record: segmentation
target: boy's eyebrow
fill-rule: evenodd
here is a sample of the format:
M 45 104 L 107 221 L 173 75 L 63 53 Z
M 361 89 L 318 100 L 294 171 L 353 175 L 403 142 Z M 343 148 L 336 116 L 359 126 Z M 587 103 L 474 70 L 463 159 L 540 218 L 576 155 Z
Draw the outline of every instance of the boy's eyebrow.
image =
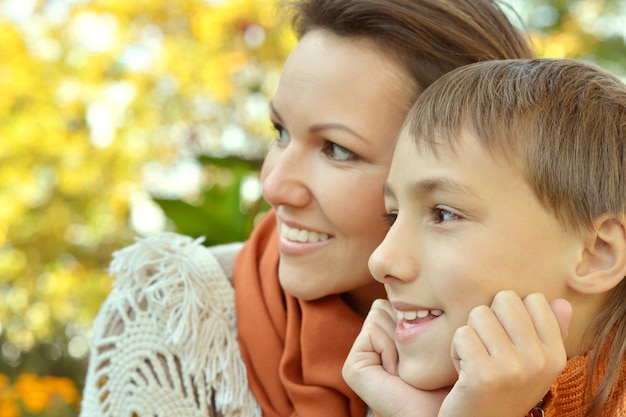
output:
M 441 191 L 468 195 L 474 197 L 478 197 L 478 196 L 474 189 L 468 186 L 463 185 L 458 182 L 446 177 L 432 177 L 413 182 L 410 183 L 408 188 L 411 194 L 423 195 L 437 191 Z M 383 192 L 384 196 L 391 197 L 395 195 L 390 185 L 386 181 L 383 186 Z
M 273 101 L 271 101 L 270 100 L 269 105 L 271 111 L 281 124 L 285 124 L 284 123 L 280 114 L 276 109 L 273 103 Z
M 413 182 L 409 184 L 409 191 L 412 193 L 421 195 L 431 193 L 435 191 L 440 191 L 452 193 L 463 194 L 474 197 L 478 196 L 474 189 L 450 178 L 446 177 L 432 177 Z
M 357 132 L 351 128 L 341 123 L 321 123 L 315 124 L 308 128 L 309 133 L 314 134 L 324 130 L 331 129 L 341 130 L 346 132 L 352 135 L 358 139 L 363 141 L 368 142 L 368 139 L 361 135 Z M 284 123 L 280 114 L 276 109 L 272 101 L 270 101 L 269 105 L 272 112 L 279 122 L 284 125 Z

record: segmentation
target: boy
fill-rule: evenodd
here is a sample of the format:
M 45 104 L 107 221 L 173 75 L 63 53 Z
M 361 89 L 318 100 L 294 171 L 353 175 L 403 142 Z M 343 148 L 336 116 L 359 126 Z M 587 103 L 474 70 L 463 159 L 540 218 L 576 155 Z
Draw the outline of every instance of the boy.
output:
M 386 286 L 389 302 L 377 301 L 343 368 L 346 381 L 381 417 L 408 415 L 406 384 L 399 384 L 398 377 L 415 388 L 415 398 L 441 400 L 447 393 L 439 415 L 453 416 L 458 397 L 476 394 L 476 415 L 521 415 L 502 402 L 490 404 L 486 387 L 506 391 L 508 382 L 528 380 L 527 389 L 513 394 L 528 399 L 528 410 L 543 396 L 531 415 L 568 416 L 619 416 L 626 410 L 625 379 L 626 321 L 626 281 L 626 85 L 602 69 L 578 61 L 541 59 L 484 62 L 463 67 L 441 78 L 422 94 L 407 117 L 396 148 L 385 191 L 385 203 L 391 227 L 385 239 L 369 259 L 372 275 Z M 566 354 L 568 364 L 546 393 L 545 380 L 558 373 Z M 569 319 L 568 302 L 573 309 L 568 335 L 563 343 L 558 326 L 566 327 Z M 558 323 L 546 300 L 552 300 Z M 539 376 L 538 384 L 533 384 L 533 375 Z

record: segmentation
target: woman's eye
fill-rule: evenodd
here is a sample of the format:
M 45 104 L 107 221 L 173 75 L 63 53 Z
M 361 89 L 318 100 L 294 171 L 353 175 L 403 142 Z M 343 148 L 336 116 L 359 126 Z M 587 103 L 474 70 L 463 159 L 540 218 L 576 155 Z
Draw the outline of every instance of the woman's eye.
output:
M 352 152 L 341 146 L 329 141 L 325 141 L 322 149 L 325 155 L 326 155 L 332 159 L 339 161 L 349 161 L 357 159 L 357 156 Z
M 272 126 L 275 131 L 277 136 L 276 141 L 280 143 L 288 142 L 290 140 L 290 136 L 286 129 L 285 129 L 280 125 L 277 123 L 272 123 Z
M 433 215 L 433 219 L 436 223 L 440 223 L 458 220 L 460 219 L 460 217 L 450 211 L 443 208 L 437 207 L 435 207 L 432 211 Z
M 383 213 L 383 218 L 385 221 L 388 228 L 391 228 L 395 222 L 397 217 L 397 213 L 385 213 L 384 215 Z

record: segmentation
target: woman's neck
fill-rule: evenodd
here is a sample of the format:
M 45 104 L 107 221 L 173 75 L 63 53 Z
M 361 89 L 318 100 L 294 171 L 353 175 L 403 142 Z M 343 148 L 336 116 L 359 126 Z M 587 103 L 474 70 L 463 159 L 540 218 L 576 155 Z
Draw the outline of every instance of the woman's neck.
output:
M 364 317 L 366 316 L 370 309 L 372 303 L 375 299 L 386 298 L 386 293 L 382 284 L 372 279 L 372 283 L 343 294 L 341 294 L 346 303 L 356 312 Z

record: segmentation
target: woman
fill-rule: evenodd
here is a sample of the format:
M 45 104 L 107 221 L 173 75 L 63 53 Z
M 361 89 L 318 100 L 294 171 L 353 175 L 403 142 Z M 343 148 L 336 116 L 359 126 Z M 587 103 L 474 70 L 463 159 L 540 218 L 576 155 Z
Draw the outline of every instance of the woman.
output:
M 486 0 L 296 0 L 286 6 L 300 40 L 286 62 L 269 114 L 278 134 L 262 169 L 263 195 L 275 209 L 261 221 L 246 244 L 205 249 L 197 241 L 170 234 L 144 239 L 116 254 L 110 270 L 118 278 L 95 323 L 95 335 L 81 415 L 257 416 L 364 416 L 368 408 L 348 387 L 341 378 L 341 368 L 372 301 L 384 296 L 384 289 L 372 279 L 366 260 L 385 234 L 382 186 L 386 178 L 397 133 L 414 100 L 430 83 L 453 68 L 480 60 L 530 57 L 526 39 L 514 28 L 494 2 Z M 234 291 L 229 279 L 234 257 Z

